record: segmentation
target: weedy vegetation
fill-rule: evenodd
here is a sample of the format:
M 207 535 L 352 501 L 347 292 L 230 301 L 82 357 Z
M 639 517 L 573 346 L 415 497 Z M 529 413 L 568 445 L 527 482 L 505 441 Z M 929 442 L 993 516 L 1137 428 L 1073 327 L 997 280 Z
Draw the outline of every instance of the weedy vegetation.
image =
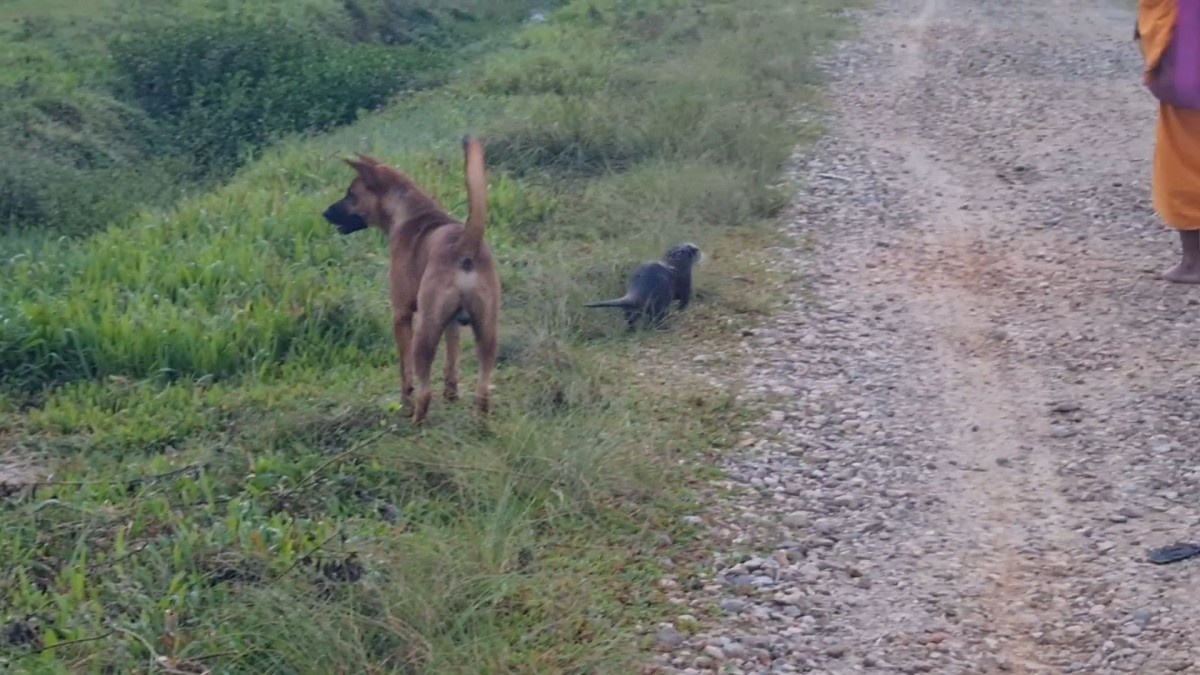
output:
M 3 0 L 0 6 L 8 52 L 0 58 L 0 130 L 13 144 L 0 159 L 0 657 L 9 672 L 436 673 L 630 673 L 648 649 L 642 633 L 665 613 L 656 585 L 663 559 L 685 550 L 691 485 L 708 477 L 695 459 L 730 445 L 739 420 L 732 392 L 670 376 L 665 354 L 691 340 L 728 341 L 773 304 L 773 279 L 763 264 L 786 193 L 780 173 L 794 146 L 820 131 L 795 120 L 819 102 L 811 57 L 844 29 L 837 0 L 565 0 L 553 6 L 506 0 L 76 1 Z M 503 265 L 502 351 L 491 420 L 480 424 L 471 411 L 472 345 L 464 336 L 464 403 L 434 405 L 428 429 L 413 430 L 404 419 L 385 288 L 386 248 L 376 232 L 340 237 L 319 215 L 349 182 L 341 156 L 366 151 L 404 170 L 453 213 L 466 215 L 459 136 L 468 130 L 485 139 L 490 171 L 488 239 Z M 697 242 L 709 258 L 697 271 L 697 302 L 664 333 L 626 335 L 618 315 L 581 307 L 586 300 L 619 295 L 629 269 L 683 240 Z

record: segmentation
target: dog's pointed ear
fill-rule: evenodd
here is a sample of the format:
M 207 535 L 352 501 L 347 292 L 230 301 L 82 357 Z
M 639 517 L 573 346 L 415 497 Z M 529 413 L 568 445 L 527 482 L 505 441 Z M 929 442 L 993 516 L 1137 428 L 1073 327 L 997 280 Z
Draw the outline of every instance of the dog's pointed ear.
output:
M 367 189 L 373 192 L 377 192 L 382 185 L 376 172 L 377 162 L 361 156 L 357 158 L 347 158 L 342 160 L 348 165 L 355 170 L 361 180 Z

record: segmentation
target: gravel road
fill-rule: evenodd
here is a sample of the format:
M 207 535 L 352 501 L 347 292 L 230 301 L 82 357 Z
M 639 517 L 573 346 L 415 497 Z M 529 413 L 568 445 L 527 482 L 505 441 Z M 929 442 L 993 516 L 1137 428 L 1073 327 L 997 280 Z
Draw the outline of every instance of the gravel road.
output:
M 1200 559 L 1156 567 L 1144 561 L 1149 548 L 1200 537 L 1200 424 L 1196 398 L 1200 358 L 1187 352 L 1200 334 L 1200 289 L 1162 283 L 1156 276 L 1178 259 L 1175 235 L 1160 225 L 1148 203 L 1155 105 L 1141 87 L 1131 8 L 1098 0 L 880 0 L 859 18 L 863 31 L 828 60 L 834 110 L 829 137 L 796 159 L 800 183 L 788 246 L 778 249 L 780 267 L 801 276 L 788 309 L 745 338 L 750 359 L 743 398 L 763 412 L 760 424 L 726 463 L 733 490 L 713 493 L 709 511 L 693 516 L 710 527 L 713 553 L 702 589 L 666 578 L 681 618 L 657 628 L 658 673 L 1200 673 Z

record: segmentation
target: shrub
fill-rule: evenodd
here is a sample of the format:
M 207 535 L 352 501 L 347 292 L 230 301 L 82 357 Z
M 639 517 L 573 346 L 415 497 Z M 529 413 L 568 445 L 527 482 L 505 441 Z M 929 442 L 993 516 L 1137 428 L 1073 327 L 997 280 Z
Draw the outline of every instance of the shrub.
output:
M 32 7 L 16 10 L 12 30 L 0 29 L 8 51 L 0 55 L 0 136 L 6 140 L 6 153 L 0 160 L 0 230 L 34 229 L 59 235 L 77 235 L 127 219 L 140 207 L 169 205 L 186 188 L 210 186 L 191 179 L 222 178 L 245 159 L 283 134 L 329 128 L 355 120 L 360 109 L 376 107 L 399 90 L 432 81 L 450 59 L 465 59 L 527 14 L 529 0 L 227 0 L 216 4 L 202 0 L 150 0 L 138 3 L 138 19 L 121 19 L 105 7 L 71 2 L 52 13 Z
M 60 234 L 77 234 L 129 215 L 138 202 L 171 188 L 161 178 L 161 162 L 141 176 L 149 148 L 154 146 L 154 126 L 137 110 L 88 91 L 66 91 L 47 82 L 34 79 L 20 87 L 0 87 L 0 134 L 7 144 L 0 158 L 0 231 L 50 227 Z
M 511 25 L 525 18 L 531 9 L 531 0 L 340 0 L 340 11 L 328 13 L 321 18 L 322 28 L 348 41 L 393 45 L 412 45 L 438 49 L 459 50 L 467 43 L 496 35 L 497 26 Z M 540 3 L 548 7 L 554 3 L 547 0 Z
M 0 156 L 0 230 L 52 227 L 58 235 L 82 234 L 104 224 L 121 220 L 131 215 L 138 201 L 166 192 L 172 188 L 150 171 L 142 172 L 135 166 L 91 168 L 79 168 L 25 151 L 15 150 Z
M 400 89 L 414 84 L 438 62 L 439 56 L 414 48 L 389 48 L 376 45 L 343 43 L 280 20 L 230 17 L 186 22 L 165 26 L 145 26 L 111 44 L 114 61 L 125 82 L 124 94 L 154 118 L 165 124 L 174 147 L 194 160 L 199 173 L 234 167 L 245 154 L 259 150 L 280 135 L 305 131 L 318 131 L 353 121 L 360 110 L 376 108 Z

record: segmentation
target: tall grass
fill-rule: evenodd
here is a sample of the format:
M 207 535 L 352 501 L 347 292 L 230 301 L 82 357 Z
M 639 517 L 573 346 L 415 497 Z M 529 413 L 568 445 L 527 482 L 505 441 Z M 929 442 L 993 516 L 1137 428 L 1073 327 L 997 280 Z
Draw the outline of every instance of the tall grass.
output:
M 691 534 L 680 520 L 696 470 L 679 459 L 729 442 L 738 419 L 731 392 L 688 381 L 660 382 L 638 351 L 679 334 L 718 341 L 770 302 L 754 279 L 765 279 L 759 260 L 784 194 L 774 186 L 792 145 L 815 132 L 790 122 L 797 106 L 812 105 L 816 83 L 806 59 L 840 29 L 835 0 L 574 0 L 458 74 L 444 88 L 414 96 L 330 134 L 283 142 L 240 170 L 226 185 L 165 210 L 149 210 L 77 242 L 18 240 L 0 270 L 0 417 L 0 593 L 9 644 L 0 665 L 21 672 L 139 672 L 153 659 L 166 668 L 215 672 L 630 673 L 641 656 L 638 630 L 667 612 L 655 588 L 662 559 Z M 465 213 L 458 136 L 469 129 L 483 135 L 491 162 L 488 237 L 500 260 L 505 293 L 495 415 L 482 425 L 467 406 L 436 402 L 428 429 L 412 430 L 401 418 L 394 351 L 388 334 L 384 244 L 376 233 L 338 237 L 318 214 L 345 190 L 350 174 L 336 157 L 367 150 L 407 171 L 453 213 Z M 618 316 L 581 307 L 583 301 L 619 291 L 629 267 L 684 239 L 697 242 L 710 258 L 698 273 L 698 302 L 665 333 L 626 336 Z M 462 381 L 468 389 L 475 363 L 467 337 Z

